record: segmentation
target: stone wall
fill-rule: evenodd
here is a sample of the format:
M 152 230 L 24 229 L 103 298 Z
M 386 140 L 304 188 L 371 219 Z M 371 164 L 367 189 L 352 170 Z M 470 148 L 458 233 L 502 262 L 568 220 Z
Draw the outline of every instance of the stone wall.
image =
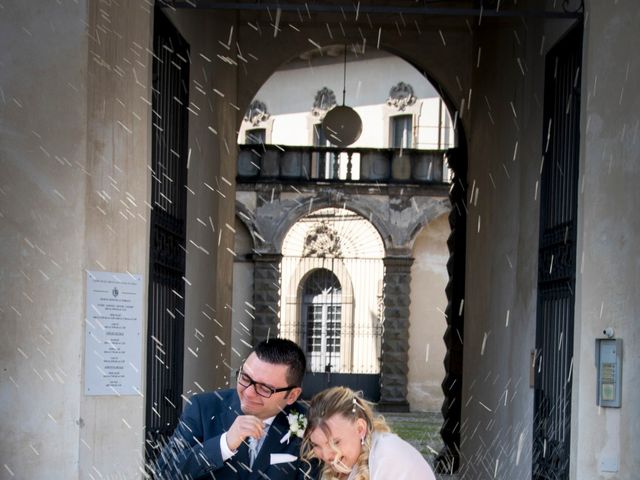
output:
M 418 235 L 414 244 L 413 253 L 414 262 L 411 268 L 411 299 L 409 337 L 408 399 L 411 411 L 440 411 L 444 398 L 441 385 L 445 375 L 443 362 L 446 354 L 446 347 L 443 339 L 447 324 L 445 314 L 447 303 L 445 289 L 449 279 L 446 265 L 449 259 L 447 241 L 450 231 L 447 215 L 443 215 L 429 222 Z
M 187 211 L 187 240 L 185 306 L 185 338 L 184 391 L 188 394 L 227 385 L 232 380 L 230 375 L 232 298 L 233 257 L 234 225 L 235 146 L 236 136 L 235 127 L 237 111 L 234 107 L 237 84 L 235 66 L 219 61 L 213 61 L 217 52 L 227 51 L 218 42 L 227 42 L 229 33 L 235 26 L 235 14 L 206 15 L 186 9 L 167 13 L 190 46 L 191 66 L 189 92 L 189 145 Z
M 640 8 L 633 0 L 621 0 L 612 5 L 592 0 L 586 2 L 588 19 L 585 23 L 582 87 L 581 179 L 579 197 L 578 277 L 576 283 L 576 317 L 580 319 L 575 331 L 574 380 L 575 384 L 572 406 L 572 431 L 576 436 L 572 446 L 572 478 L 587 479 L 613 478 L 627 480 L 636 478 L 640 469 L 640 412 L 637 407 L 640 402 L 640 337 L 638 284 L 640 280 L 640 267 L 638 251 L 640 193 L 637 184 L 640 179 L 640 142 L 638 138 L 638 115 L 640 100 L 636 86 L 640 76 L 640 59 L 632 46 L 640 44 L 640 34 L 637 28 L 640 17 Z M 595 338 L 603 337 L 602 330 L 611 326 L 623 343 L 622 384 L 622 408 L 599 408 L 596 404 Z M 617 472 L 605 473 L 604 464 L 617 466 Z

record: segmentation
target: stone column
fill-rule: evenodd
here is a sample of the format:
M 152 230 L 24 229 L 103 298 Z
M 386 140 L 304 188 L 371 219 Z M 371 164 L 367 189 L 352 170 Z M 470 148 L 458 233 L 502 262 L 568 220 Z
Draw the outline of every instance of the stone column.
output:
M 384 259 L 385 268 L 384 291 L 384 326 L 382 340 L 381 365 L 381 396 L 379 406 L 380 411 L 409 411 L 409 405 L 407 398 L 407 376 L 409 340 L 409 320 L 411 269 L 413 259 L 409 257 L 388 257 Z
M 279 328 L 280 276 L 281 254 L 260 254 L 254 256 L 254 304 L 255 310 L 253 324 L 253 341 L 254 345 L 264 339 L 277 337 Z

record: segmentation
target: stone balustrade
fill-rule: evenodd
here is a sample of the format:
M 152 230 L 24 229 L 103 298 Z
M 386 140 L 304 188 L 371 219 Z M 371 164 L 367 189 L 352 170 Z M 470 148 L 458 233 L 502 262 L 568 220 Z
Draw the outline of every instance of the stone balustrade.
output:
M 237 169 L 237 178 L 239 182 L 271 181 L 298 182 L 320 181 L 335 182 L 420 184 L 441 184 L 449 181 L 449 171 L 444 160 L 446 150 L 390 149 L 285 146 L 258 144 L 239 145 Z

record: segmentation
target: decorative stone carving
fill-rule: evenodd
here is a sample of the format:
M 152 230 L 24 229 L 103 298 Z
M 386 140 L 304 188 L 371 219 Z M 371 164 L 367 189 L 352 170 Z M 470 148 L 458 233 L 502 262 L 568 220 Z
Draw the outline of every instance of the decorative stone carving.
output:
M 270 118 L 270 114 L 268 113 L 266 104 L 259 100 L 253 100 L 249 106 L 244 116 L 244 120 L 250 122 L 253 126 L 257 126 Z
M 314 100 L 312 111 L 312 115 L 315 117 L 323 118 L 326 113 L 330 110 L 337 104 L 335 94 L 330 88 L 324 87 L 316 93 Z
M 310 227 L 305 239 L 303 252 L 303 256 L 308 257 L 341 257 L 342 255 L 339 236 L 327 223 L 323 222 Z
M 386 103 L 400 111 L 404 111 L 409 106 L 415 104 L 416 100 L 412 86 L 403 82 L 400 82 L 390 89 L 389 96 Z

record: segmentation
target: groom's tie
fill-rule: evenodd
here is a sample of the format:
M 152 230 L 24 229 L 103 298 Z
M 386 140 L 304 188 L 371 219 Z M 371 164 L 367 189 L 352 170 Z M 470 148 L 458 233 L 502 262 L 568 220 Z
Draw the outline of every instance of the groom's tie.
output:
M 249 467 L 252 468 L 258 452 L 258 440 L 252 437 L 249 437 L 248 441 L 249 447 Z
M 264 427 L 261 438 L 257 439 L 251 437 L 248 438 L 247 441 L 249 453 L 249 467 L 252 468 L 255 460 L 256 459 L 261 448 L 264 443 L 269 431 L 273 421 L 273 417 L 264 423 Z

